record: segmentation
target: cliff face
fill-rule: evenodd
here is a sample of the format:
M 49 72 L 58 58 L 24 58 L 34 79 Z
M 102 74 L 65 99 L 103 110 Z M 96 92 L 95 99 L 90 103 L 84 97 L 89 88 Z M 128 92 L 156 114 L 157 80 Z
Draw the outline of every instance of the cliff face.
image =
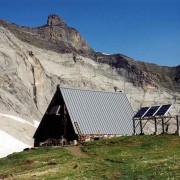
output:
M 135 112 L 142 106 L 148 106 L 156 104 L 173 103 L 174 105 L 175 114 L 179 114 L 180 110 L 180 66 L 174 67 L 164 67 L 142 62 L 138 62 L 126 56 L 120 54 L 110 55 L 106 55 L 93 51 L 75 29 L 69 27 L 58 16 L 50 15 L 46 25 L 36 28 L 21 27 L 1 20 L 0 23 L 0 129 L 24 143 L 33 145 L 33 141 L 32 137 L 35 130 L 35 120 L 40 121 L 56 89 L 58 83 L 70 86 L 112 91 L 116 88 L 126 93 L 129 100 Z M 14 118 L 18 117 L 22 119 Z M 151 132 L 151 126 L 149 128 Z
M 139 87 L 146 89 L 146 87 L 150 85 L 157 89 L 162 87 L 165 88 L 175 91 L 179 92 L 180 90 L 180 82 L 179 84 L 180 78 L 180 66 L 175 67 L 171 67 L 159 66 L 155 64 L 148 63 L 136 61 L 126 56 L 119 54 L 109 55 L 109 56 L 99 53 L 98 52 L 96 61 L 109 64 L 112 68 L 116 69 L 116 70 L 119 74 L 120 75 L 124 76 L 128 81 L 132 82 L 134 86 Z
M 126 78 L 134 84 L 134 86 L 145 88 L 149 85 L 153 86 L 157 88 L 163 87 L 175 91 L 180 91 L 180 66 L 174 67 L 164 67 L 153 64 L 135 61 L 128 57 L 121 54 L 107 55 L 93 51 L 89 46 L 87 42 L 82 38 L 77 30 L 68 26 L 61 18 L 56 15 L 49 15 L 46 24 L 40 27 L 36 28 L 23 27 L 10 23 L 0 20 L 0 25 L 8 29 L 19 39 L 23 41 L 36 46 L 44 49 L 51 50 L 58 53 L 71 53 L 75 55 L 73 56 L 80 55 L 89 58 L 97 62 L 109 64 L 111 67 L 116 69 L 118 73 Z M 125 69 L 126 73 L 123 73 Z
M 73 28 L 68 27 L 66 23 L 59 17 L 56 15 L 49 15 L 47 20 L 47 24 L 44 25 L 40 27 L 34 28 L 24 27 L 20 26 L 0 20 L 0 25 L 10 30 L 16 37 L 25 42 L 29 43 L 38 47 L 43 48 L 48 50 L 52 50 L 59 53 L 76 53 L 81 54 L 85 56 L 91 56 L 93 55 L 93 51 L 89 46 L 86 41 L 82 38 L 77 30 Z

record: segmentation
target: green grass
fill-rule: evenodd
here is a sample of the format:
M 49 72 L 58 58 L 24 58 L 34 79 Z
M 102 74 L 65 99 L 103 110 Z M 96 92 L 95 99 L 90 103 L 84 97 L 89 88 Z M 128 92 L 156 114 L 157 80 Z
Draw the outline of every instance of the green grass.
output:
M 127 179 L 131 180 L 146 179 L 158 180 L 163 179 L 173 180 L 180 179 L 180 137 L 174 136 L 161 135 L 159 136 L 131 136 L 107 139 L 93 142 L 85 143 L 81 150 L 90 156 L 86 158 L 79 157 L 72 155 L 64 149 L 60 147 L 49 147 L 17 153 L 12 154 L 5 158 L 0 159 L 0 177 L 2 176 L 12 179 L 33 179 L 31 180 L 40 179 L 65 179 L 69 180 L 78 179 L 80 180 L 85 179 L 100 179 L 104 180 L 109 179 Z

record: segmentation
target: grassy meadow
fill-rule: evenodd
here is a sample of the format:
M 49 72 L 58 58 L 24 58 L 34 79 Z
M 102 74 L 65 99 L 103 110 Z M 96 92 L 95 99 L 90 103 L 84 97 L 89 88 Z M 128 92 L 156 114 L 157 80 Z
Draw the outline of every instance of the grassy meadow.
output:
M 157 136 L 130 136 L 107 139 L 85 143 L 81 148 L 82 153 L 87 155 L 85 156 L 79 156 L 71 153 L 62 147 L 43 147 L 33 150 L 25 151 L 18 153 L 14 153 L 5 158 L 0 159 L 0 179 L 15 179 L 19 180 L 24 179 L 30 179 L 34 180 L 39 179 L 43 179 L 48 180 L 53 179 L 76 180 L 84 180 L 88 179 L 97 180 L 113 180 L 117 179 L 128 180 L 162 180 L 180 180 L 180 137 L 172 135 L 159 135 Z

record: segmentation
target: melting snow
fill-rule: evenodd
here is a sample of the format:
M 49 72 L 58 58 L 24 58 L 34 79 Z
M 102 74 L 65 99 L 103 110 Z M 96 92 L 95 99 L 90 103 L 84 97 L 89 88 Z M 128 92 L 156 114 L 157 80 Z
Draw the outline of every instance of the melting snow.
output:
M 25 148 L 30 147 L 29 145 L 22 142 L 18 140 L 12 136 L 7 133 L 7 132 L 0 130 L 0 158 L 5 157 L 10 154 L 14 152 L 19 152 L 23 150 Z M 13 120 L 17 121 L 24 124 L 27 124 L 36 128 L 39 126 L 39 121 L 35 120 L 33 120 L 33 123 L 31 123 L 23 119 L 12 115 L 4 114 L 0 113 L 0 116 L 9 118 Z M 31 139 L 30 137 L 25 135 L 26 138 L 30 140 Z
M 25 135 L 26 138 L 30 140 L 33 138 L 30 137 Z
M 13 153 L 14 152 L 19 152 L 23 150 L 25 148 L 30 147 L 29 145 L 25 144 L 11 136 L 7 133 L 3 131 L 0 130 L 0 158 L 5 157 L 9 154 Z
M 38 127 L 40 122 L 36 120 L 33 120 L 34 126 L 35 127 L 37 128 Z
M 112 54 L 103 53 L 102 54 L 106 55 L 110 55 Z
M 1 116 L 7 117 L 22 123 L 26 123 L 37 128 L 39 124 L 39 122 L 35 120 L 33 120 L 33 124 L 23 119 L 12 115 L 4 114 L 0 113 Z

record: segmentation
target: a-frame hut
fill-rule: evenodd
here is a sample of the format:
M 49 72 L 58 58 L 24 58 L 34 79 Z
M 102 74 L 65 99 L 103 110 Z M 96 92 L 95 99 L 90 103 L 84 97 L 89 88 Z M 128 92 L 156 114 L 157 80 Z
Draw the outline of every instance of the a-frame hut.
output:
M 59 139 L 64 138 L 68 141 L 79 140 L 83 137 L 107 136 L 110 135 L 131 135 L 133 132 L 132 119 L 134 114 L 131 106 L 125 94 L 121 92 L 110 92 L 91 90 L 72 88 L 58 86 L 54 96 L 47 109 L 41 121 L 41 122 L 34 135 L 34 145 L 39 146 L 40 142 L 43 142 L 50 138 L 55 139 Z

